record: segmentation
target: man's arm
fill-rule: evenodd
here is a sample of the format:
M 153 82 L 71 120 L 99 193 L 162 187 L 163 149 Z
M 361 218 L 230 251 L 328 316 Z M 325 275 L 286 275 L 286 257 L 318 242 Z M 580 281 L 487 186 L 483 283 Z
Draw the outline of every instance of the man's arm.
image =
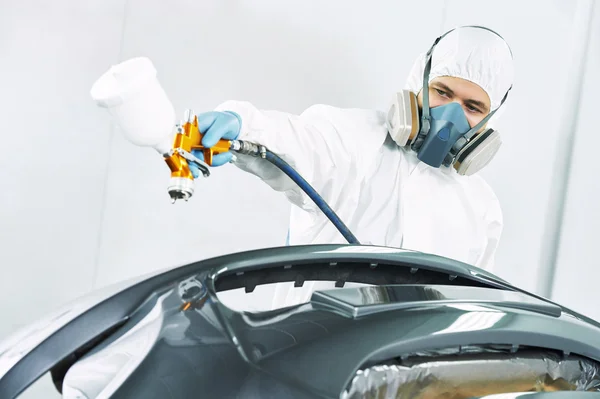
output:
M 257 109 L 253 104 L 243 101 L 228 101 L 216 107 L 215 111 L 231 111 L 239 115 L 241 120 L 241 129 L 238 138 L 263 145 L 286 161 L 323 196 L 335 195 L 336 187 L 342 184 L 346 175 L 355 169 L 362 134 L 370 134 L 366 126 L 372 126 L 371 130 L 384 125 L 377 120 L 369 119 L 373 112 L 359 110 L 343 109 L 322 105 L 313 106 L 301 115 L 295 115 L 283 112 Z M 316 210 L 314 203 L 288 176 L 264 159 L 245 155 L 236 155 L 238 159 L 235 163 L 239 168 L 259 177 L 275 190 L 284 193 L 291 202 L 305 210 Z M 329 191 L 322 193 L 326 185 Z

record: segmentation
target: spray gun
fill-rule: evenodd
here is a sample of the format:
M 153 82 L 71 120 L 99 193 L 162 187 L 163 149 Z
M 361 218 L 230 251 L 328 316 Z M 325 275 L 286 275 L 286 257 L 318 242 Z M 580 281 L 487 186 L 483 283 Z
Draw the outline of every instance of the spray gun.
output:
M 193 184 L 194 178 L 189 167 L 193 163 L 205 177 L 209 177 L 213 156 L 230 151 L 256 156 L 260 154 L 261 157 L 266 158 L 266 147 L 238 140 L 219 140 L 214 146 L 207 148 L 201 145 L 203 135 L 199 130 L 197 117 L 192 110 L 185 110 L 184 119 L 176 125 L 176 131 L 171 150 L 163 156 L 171 171 L 171 179 L 168 191 L 173 204 L 178 199 L 188 200 L 193 194 Z M 194 156 L 191 150 L 202 150 L 204 161 Z
M 212 163 L 213 155 L 229 151 L 231 147 L 231 142 L 226 140 L 221 140 L 214 146 L 210 148 L 205 148 L 200 144 L 203 136 L 198 127 L 198 120 L 196 115 L 190 110 L 186 110 L 184 116 L 184 120 L 176 125 L 176 131 L 172 147 L 168 153 L 164 154 L 165 160 L 171 171 L 171 178 L 168 190 L 172 203 L 179 199 L 184 199 L 186 202 L 193 194 L 193 186 L 194 178 L 189 167 L 190 164 L 194 164 L 200 171 L 204 177 L 208 177 L 211 173 L 209 167 Z M 204 161 L 201 160 L 193 155 L 192 150 L 200 149 L 203 151 Z
M 179 199 L 189 200 L 194 193 L 194 178 L 190 169 L 191 164 L 195 165 L 205 177 L 209 177 L 213 155 L 229 151 L 263 158 L 277 167 L 295 182 L 318 206 L 351 245 L 360 243 L 318 193 L 285 161 L 262 145 L 240 140 L 220 140 L 214 147 L 206 148 L 201 145 L 203 134 L 199 130 L 197 117 L 191 110 L 187 110 L 182 121 L 175 123 L 175 111 L 165 92 L 156 78 L 156 70 L 150 60 L 144 57 L 137 57 L 113 66 L 96 81 L 91 90 L 92 97 L 99 106 L 107 109 L 113 120 L 117 124 L 127 140 L 138 146 L 152 147 L 162 155 L 171 172 L 170 184 L 167 189 L 173 204 Z M 193 155 L 193 150 L 202 150 L 204 161 Z

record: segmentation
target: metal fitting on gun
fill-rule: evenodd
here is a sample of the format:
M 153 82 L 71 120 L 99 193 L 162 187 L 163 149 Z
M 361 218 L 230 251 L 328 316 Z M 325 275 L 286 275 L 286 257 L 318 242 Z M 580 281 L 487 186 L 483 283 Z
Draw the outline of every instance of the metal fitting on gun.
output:
M 261 152 L 259 145 L 254 143 L 238 140 L 234 140 L 231 144 L 231 150 L 239 153 L 248 155 L 259 156 Z

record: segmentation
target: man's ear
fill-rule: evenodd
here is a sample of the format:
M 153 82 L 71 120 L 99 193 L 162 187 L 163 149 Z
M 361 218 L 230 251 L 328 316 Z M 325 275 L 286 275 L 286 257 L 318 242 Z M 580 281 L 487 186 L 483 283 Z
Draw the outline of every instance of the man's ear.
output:
M 485 124 L 481 127 L 477 133 L 478 134 L 482 133 L 483 132 L 488 129 L 488 122 L 485 123 L 487 124 Z

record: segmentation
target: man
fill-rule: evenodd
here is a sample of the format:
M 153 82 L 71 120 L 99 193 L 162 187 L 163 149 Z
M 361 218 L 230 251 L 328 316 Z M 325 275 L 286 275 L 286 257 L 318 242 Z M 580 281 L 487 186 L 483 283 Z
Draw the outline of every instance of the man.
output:
M 258 109 L 248 102 L 227 101 L 215 110 L 198 115 L 200 130 L 206 133 L 202 143 L 209 148 L 221 138 L 246 140 L 263 145 L 284 159 L 304 177 L 336 212 L 361 243 L 402 248 L 440 255 L 491 270 L 502 229 L 502 212 L 495 194 L 482 178 L 476 174 L 469 176 L 459 174 L 453 166 L 433 167 L 421 161 L 414 150 L 406 146 L 400 146 L 389 136 L 386 112 L 360 109 L 343 109 L 325 105 L 313 105 L 300 115 Z M 500 106 L 512 84 L 513 76 L 512 54 L 503 39 L 489 30 L 473 27 L 462 27 L 449 33 L 438 43 L 433 52 L 428 84 L 429 104 L 433 114 L 438 107 L 454 103 L 460 106 L 460 117 L 467 120 L 470 128 L 475 127 Z M 290 245 L 318 243 L 345 243 L 344 239 L 317 206 L 287 176 L 263 159 L 240 155 L 234 162 L 239 168 L 257 176 L 274 189 L 284 193 L 292 204 L 289 238 Z M 405 88 L 418 95 L 418 107 L 423 111 L 423 76 L 426 54 L 416 61 Z M 226 153 L 214 157 L 213 166 L 219 166 L 231 160 L 233 155 Z M 478 132 L 489 126 L 486 121 Z

